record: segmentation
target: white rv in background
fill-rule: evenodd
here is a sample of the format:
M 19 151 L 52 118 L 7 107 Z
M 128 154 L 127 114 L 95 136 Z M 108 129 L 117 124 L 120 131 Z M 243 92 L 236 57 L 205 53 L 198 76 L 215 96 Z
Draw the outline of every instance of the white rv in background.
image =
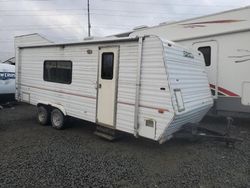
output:
M 15 66 L 13 65 L 6 64 L 0 63 L 0 103 L 11 101 L 15 100 Z
M 153 27 L 146 27 L 138 28 L 130 33 L 130 36 L 150 35 L 151 34 L 157 35 L 162 38 L 166 38 L 182 45 L 188 46 L 200 51 L 204 54 L 210 85 L 215 101 L 213 112 L 224 115 L 229 115 L 241 117 L 249 117 L 250 109 L 250 7 L 246 7 L 242 8 L 206 16 L 170 23 L 163 23 Z M 123 35 L 129 35 L 129 33 L 124 33 Z
M 116 39 L 106 38 L 99 40 L 91 40 L 75 43 L 54 44 L 19 46 L 16 52 L 17 79 L 16 84 L 16 100 L 36 105 L 38 109 L 38 119 L 41 124 L 51 123 L 53 128 L 60 129 L 64 127 L 65 117 L 69 116 L 89 121 L 110 129 L 122 131 L 157 141 L 161 143 L 171 138 L 174 133 L 187 123 L 198 123 L 213 105 L 213 101 L 204 64 L 204 60 L 201 53 L 180 46 L 155 36 L 145 37 L 128 37 Z

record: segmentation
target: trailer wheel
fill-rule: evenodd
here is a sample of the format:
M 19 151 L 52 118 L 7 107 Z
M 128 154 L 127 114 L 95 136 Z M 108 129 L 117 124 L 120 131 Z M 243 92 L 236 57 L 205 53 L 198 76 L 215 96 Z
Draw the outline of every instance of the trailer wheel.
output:
M 65 117 L 63 113 L 58 109 L 53 109 L 51 113 L 51 121 L 52 127 L 59 130 L 64 128 Z
M 49 110 L 44 106 L 38 106 L 37 109 L 37 116 L 38 122 L 42 125 L 47 125 L 49 121 L 49 115 L 50 117 Z

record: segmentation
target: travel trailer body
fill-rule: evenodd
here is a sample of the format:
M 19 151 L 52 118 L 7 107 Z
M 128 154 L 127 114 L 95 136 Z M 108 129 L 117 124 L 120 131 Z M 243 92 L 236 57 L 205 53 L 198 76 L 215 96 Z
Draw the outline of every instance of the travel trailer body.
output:
M 16 99 L 38 106 L 38 118 L 41 123 L 46 124 L 48 118 L 51 114 L 51 123 L 54 128 L 61 129 L 65 115 L 86 120 L 111 129 L 122 131 L 154 140 L 162 143 L 167 140 L 186 123 L 198 123 L 212 106 L 213 102 L 205 69 L 203 56 L 199 52 L 184 48 L 169 41 L 163 40 L 155 36 L 148 36 L 144 37 L 129 37 L 117 39 L 106 38 L 101 40 L 92 40 L 76 43 L 27 46 L 18 46 L 16 54 L 17 79 L 16 86 Z
M 15 100 L 15 66 L 13 65 L 6 64 L 0 63 L 0 102 L 6 102 Z
M 130 33 L 130 36 L 136 36 L 154 34 L 163 38 L 167 38 L 177 43 L 200 50 L 204 54 L 206 61 L 206 68 L 208 75 L 212 92 L 215 100 L 215 104 L 212 112 L 219 114 L 236 116 L 241 117 L 249 117 L 250 109 L 250 76 L 249 72 L 250 68 L 250 7 L 243 8 L 192 19 L 177 22 L 162 24 L 157 26 L 139 29 Z

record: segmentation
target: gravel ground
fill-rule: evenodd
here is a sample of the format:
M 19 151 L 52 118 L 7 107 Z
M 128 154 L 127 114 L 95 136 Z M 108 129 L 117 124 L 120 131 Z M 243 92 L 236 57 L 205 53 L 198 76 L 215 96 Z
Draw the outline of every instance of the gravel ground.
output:
M 109 142 L 97 137 L 93 133 L 94 129 L 89 122 L 77 120 L 71 120 L 67 129 L 60 131 L 55 130 L 48 126 L 40 126 L 36 121 L 36 109 L 32 106 L 24 104 L 19 104 L 11 108 L 3 108 L 0 112 L 0 187 L 227 187 L 250 187 L 250 122 L 245 122 L 237 121 L 235 130 L 244 141 L 241 143 L 236 144 L 234 148 L 227 148 L 224 143 L 212 141 L 191 142 L 183 139 L 174 139 L 162 145 L 145 139 L 137 139 L 128 135 L 115 142 Z M 205 121 L 204 124 L 219 124 L 216 119 Z

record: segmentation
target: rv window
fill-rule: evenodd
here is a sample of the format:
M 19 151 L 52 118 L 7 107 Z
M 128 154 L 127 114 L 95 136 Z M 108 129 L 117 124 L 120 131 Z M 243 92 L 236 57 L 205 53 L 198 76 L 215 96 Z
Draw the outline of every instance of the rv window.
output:
M 72 62 L 70 61 L 63 61 L 51 60 L 47 60 L 45 61 L 44 62 L 44 72 L 43 77 L 45 81 L 54 82 L 59 83 L 70 84 L 72 80 Z
M 205 46 L 203 47 L 199 47 L 198 49 L 204 56 L 206 66 L 210 66 L 211 64 L 211 47 L 209 46 Z
M 109 52 L 110 53 L 105 53 L 107 52 L 103 53 L 102 54 L 102 59 L 101 74 L 101 78 L 104 79 L 112 80 L 113 78 L 113 70 L 114 58 L 114 54 Z

